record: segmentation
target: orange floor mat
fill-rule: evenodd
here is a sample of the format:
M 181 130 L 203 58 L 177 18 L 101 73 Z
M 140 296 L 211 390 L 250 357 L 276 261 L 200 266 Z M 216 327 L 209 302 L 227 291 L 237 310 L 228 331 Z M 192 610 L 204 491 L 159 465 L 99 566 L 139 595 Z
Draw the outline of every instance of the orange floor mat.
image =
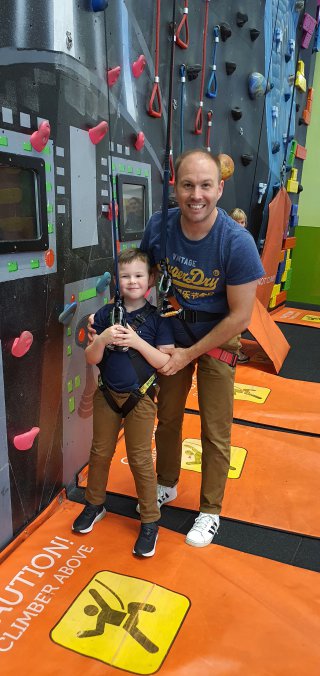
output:
M 147 560 L 137 560 L 130 554 L 138 529 L 138 521 L 109 514 L 86 536 L 77 536 L 70 532 L 70 525 L 81 509 L 80 505 L 65 500 L 53 515 L 25 540 L 2 564 L 0 574 L 1 596 L 1 670 L 7 676 L 29 674 L 44 676 L 84 673 L 88 676 L 159 673 L 165 676 L 184 676 L 191 674 L 207 674 L 247 676 L 288 676 L 294 674 L 318 675 L 320 663 L 318 574 L 214 545 L 201 550 L 187 546 L 182 535 L 161 528 L 155 557 Z
M 282 307 L 276 310 L 271 313 L 272 318 L 275 322 L 282 323 L 286 323 L 312 327 L 316 328 L 320 328 L 320 311 L 297 309 L 298 308 Z
M 316 383 L 282 378 L 271 373 L 264 372 L 252 367 L 249 361 L 249 365 L 244 364 L 236 368 L 234 411 L 234 417 L 243 420 L 301 432 L 320 434 L 320 384 Z M 188 396 L 186 408 L 192 410 L 198 410 L 198 404 L 196 380 L 194 376 L 193 384 Z
M 222 516 L 269 527 L 320 537 L 320 504 L 318 498 L 318 488 L 320 484 L 320 438 L 315 438 L 239 425 L 233 425 L 231 441 L 232 445 L 230 470 L 223 505 Z M 200 419 L 197 415 L 185 414 L 183 430 L 183 440 L 182 469 L 178 489 L 178 497 L 170 505 L 198 511 L 201 476 L 201 462 Z M 136 493 L 133 479 L 127 462 L 125 441 L 123 436 L 119 441 L 112 464 L 107 489 L 112 492 L 136 497 Z M 82 476 L 82 486 L 86 485 L 86 472 Z M 310 511 L 310 504 L 314 505 Z

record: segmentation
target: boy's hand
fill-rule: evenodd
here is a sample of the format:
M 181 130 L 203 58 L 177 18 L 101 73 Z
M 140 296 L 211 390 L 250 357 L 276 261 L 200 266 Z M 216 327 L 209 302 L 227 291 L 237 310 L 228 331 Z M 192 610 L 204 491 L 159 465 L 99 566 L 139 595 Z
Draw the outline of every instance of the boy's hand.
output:
M 120 343 L 116 341 L 119 335 L 119 325 L 115 324 L 105 329 L 100 335 L 100 337 L 104 342 L 106 346 L 109 344 L 115 344 L 119 345 Z
M 130 347 L 134 349 L 138 349 L 139 343 L 141 339 L 137 333 L 128 325 L 124 327 L 120 325 L 115 325 L 113 328 L 117 329 L 116 335 L 113 341 L 115 345 L 126 347 Z

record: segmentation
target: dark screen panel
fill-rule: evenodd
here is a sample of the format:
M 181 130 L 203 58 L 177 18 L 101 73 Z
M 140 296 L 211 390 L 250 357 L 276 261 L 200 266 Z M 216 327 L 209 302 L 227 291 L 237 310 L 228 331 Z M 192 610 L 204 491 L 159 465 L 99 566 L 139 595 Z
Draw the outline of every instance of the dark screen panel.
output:
M 148 183 L 146 178 L 134 177 L 122 175 L 117 175 L 118 202 L 119 212 L 118 218 L 119 228 L 119 236 L 121 241 L 128 241 L 141 239 L 145 228 L 146 222 L 149 218 L 148 199 Z
M 48 227 L 46 203 L 46 191 L 45 164 L 43 160 L 36 158 L 4 153 L 0 153 L 0 253 L 24 251 L 41 250 L 48 248 Z

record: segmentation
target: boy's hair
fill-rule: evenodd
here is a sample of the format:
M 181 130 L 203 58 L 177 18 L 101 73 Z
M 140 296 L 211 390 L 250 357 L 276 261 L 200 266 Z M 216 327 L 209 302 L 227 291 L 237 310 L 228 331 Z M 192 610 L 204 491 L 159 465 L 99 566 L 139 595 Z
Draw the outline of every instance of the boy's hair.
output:
M 240 220 L 244 221 L 246 227 L 247 225 L 247 218 L 246 214 L 242 209 L 238 208 L 234 208 L 229 214 L 230 217 L 237 222 L 242 221 Z
M 147 253 L 142 251 L 138 248 L 130 248 L 120 252 L 118 256 L 118 263 L 119 265 L 123 264 L 127 264 L 132 262 L 136 260 L 139 260 L 146 263 L 149 275 L 151 272 L 151 264 L 150 259 Z
M 203 148 L 197 149 L 190 149 L 185 151 L 177 157 L 174 168 L 175 172 L 175 182 L 177 185 L 178 179 L 178 174 L 181 164 L 185 158 L 195 154 L 200 154 L 211 159 L 216 166 L 218 173 L 218 181 L 220 184 L 221 178 L 221 164 L 219 158 L 216 156 L 211 154 L 207 149 Z

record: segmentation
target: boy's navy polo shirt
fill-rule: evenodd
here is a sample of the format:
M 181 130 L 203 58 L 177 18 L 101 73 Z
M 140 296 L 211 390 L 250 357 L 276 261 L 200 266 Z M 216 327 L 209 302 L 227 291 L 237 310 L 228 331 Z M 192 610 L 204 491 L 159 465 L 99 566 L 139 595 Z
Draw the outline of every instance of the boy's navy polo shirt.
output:
M 127 352 L 112 351 L 106 348 L 102 360 L 98 365 L 103 382 L 111 389 L 117 392 L 129 392 L 139 387 L 142 383 L 138 382 L 137 376 L 131 360 Z M 172 325 L 169 319 L 164 319 L 156 312 L 149 314 L 144 323 L 137 330 L 138 335 L 154 347 L 174 344 Z M 93 327 L 96 331 L 98 335 L 110 326 L 110 315 L 113 308 L 113 304 L 107 304 L 94 315 L 94 322 Z M 137 314 L 142 313 L 140 308 L 132 312 L 127 312 L 127 323 L 131 325 Z M 144 360 L 146 365 L 147 380 L 154 372 L 154 368 Z

